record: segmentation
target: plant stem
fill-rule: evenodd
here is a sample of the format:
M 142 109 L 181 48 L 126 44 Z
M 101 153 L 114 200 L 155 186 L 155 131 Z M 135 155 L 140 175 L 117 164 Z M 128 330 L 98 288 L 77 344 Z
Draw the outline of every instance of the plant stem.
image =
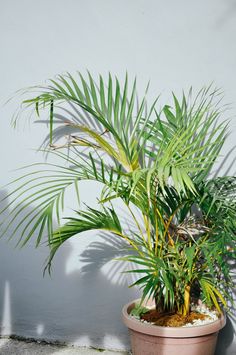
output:
M 184 298 L 183 313 L 183 315 L 185 315 L 189 314 L 190 308 L 190 286 L 188 285 L 185 286 Z

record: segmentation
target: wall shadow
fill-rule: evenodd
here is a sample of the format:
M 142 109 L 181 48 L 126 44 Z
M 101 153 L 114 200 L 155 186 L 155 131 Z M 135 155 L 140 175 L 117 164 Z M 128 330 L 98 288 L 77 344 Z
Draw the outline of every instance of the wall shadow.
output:
M 82 253 L 81 259 L 84 264 L 81 270 L 77 269 L 71 272 L 66 272 L 66 265 L 74 249 L 73 243 L 67 242 L 59 251 L 54 261 L 51 279 L 47 274 L 43 279 L 43 264 L 49 253 L 45 245 L 35 250 L 34 244 L 30 243 L 21 249 L 13 248 L 15 240 L 8 243 L 6 241 L 10 234 L 11 228 L 0 241 L 1 245 L 0 252 L 0 325 L 3 321 L 4 287 L 6 280 L 9 284 L 10 290 L 11 334 L 24 337 L 54 341 L 59 341 L 80 346 L 89 346 L 101 348 L 129 349 L 128 331 L 121 321 L 121 310 L 123 305 L 137 296 L 137 291 L 129 290 L 127 286 L 119 282 L 111 281 L 101 269 L 103 265 L 115 256 L 120 255 L 120 250 L 124 247 L 119 241 L 109 242 L 106 236 L 100 244 L 94 244 Z M 19 223 L 19 218 L 15 219 L 12 229 Z M 0 196 L 1 200 L 6 192 L 2 191 Z M 6 209 L 5 215 L 10 214 L 10 209 Z M 24 212 L 26 214 L 30 212 L 28 206 Z M 78 238 L 86 238 L 86 235 Z
M 221 28 L 234 19 L 235 19 L 236 13 L 236 1 L 234 0 L 226 0 L 228 1 L 224 1 L 225 6 L 225 10 L 222 13 L 217 19 L 214 25 L 217 29 Z
M 227 355 L 228 353 L 228 349 L 232 343 L 234 338 L 234 330 L 232 322 L 228 316 L 227 315 L 226 325 L 219 333 L 216 347 L 216 351 L 215 355 Z

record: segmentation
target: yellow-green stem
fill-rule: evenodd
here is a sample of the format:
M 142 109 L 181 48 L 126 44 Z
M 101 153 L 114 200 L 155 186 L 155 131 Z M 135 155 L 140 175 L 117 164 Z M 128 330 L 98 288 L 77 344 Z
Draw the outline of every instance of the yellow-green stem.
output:
M 143 215 L 143 216 L 145 227 L 148 240 L 148 244 L 151 251 L 152 248 L 151 237 L 150 229 L 150 226 L 148 217 L 144 214 Z
M 189 285 L 186 285 L 185 287 L 184 298 L 183 313 L 183 315 L 185 315 L 189 314 L 190 308 L 190 289 L 191 289 Z

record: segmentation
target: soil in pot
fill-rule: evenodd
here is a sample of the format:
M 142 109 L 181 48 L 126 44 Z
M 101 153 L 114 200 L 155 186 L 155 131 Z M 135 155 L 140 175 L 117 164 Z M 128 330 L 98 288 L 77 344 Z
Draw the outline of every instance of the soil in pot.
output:
M 141 315 L 141 319 L 156 325 L 159 326 L 176 327 L 180 327 L 192 322 L 196 320 L 204 320 L 209 317 L 207 317 L 207 315 L 192 311 L 187 315 L 182 315 L 174 313 L 161 313 L 156 310 L 157 309 L 152 309 L 147 312 Z

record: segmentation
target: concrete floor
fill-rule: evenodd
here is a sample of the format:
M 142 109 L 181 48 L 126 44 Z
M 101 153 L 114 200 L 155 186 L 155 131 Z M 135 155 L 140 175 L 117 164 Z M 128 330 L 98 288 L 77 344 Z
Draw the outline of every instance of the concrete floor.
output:
M 49 355 L 53 354 L 54 355 L 96 355 L 100 354 L 107 355 L 128 355 L 128 352 L 124 352 L 103 350 L 83 348 L 66 346 L 54 345 L 44 343 L 29 341 L 18 340 L 14 339 L 2 338 L 0 341 L 0 355 Z

